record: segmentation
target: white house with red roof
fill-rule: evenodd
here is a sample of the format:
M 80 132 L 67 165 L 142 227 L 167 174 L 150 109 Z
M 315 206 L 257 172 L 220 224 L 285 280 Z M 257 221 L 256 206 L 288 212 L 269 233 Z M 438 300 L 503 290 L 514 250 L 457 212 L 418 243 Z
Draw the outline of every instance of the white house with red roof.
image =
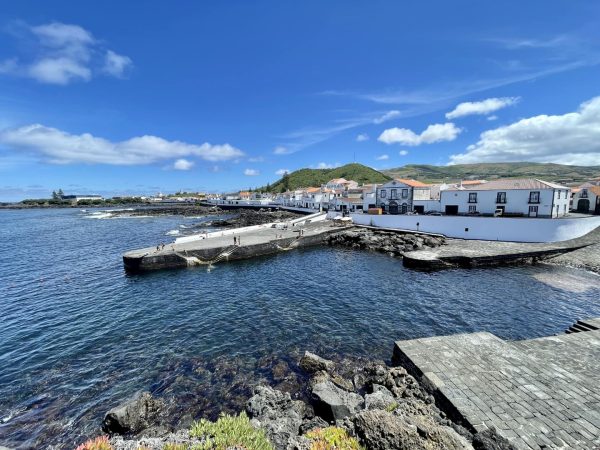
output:
M 534 217 L 557 218 L 569 215 L 570 188 L 565 186 L 536 179 L 500 179 L 485 183 L 473 185 L 464 185 L 440 191 L 440 200 L 441 212 L 447 215 L 497 215 L 517 217 Z
M 581 186 L 573 196 L 572 209 L 580 213 L 600 215 L 600 182 L 596 185 L 592 181 Z

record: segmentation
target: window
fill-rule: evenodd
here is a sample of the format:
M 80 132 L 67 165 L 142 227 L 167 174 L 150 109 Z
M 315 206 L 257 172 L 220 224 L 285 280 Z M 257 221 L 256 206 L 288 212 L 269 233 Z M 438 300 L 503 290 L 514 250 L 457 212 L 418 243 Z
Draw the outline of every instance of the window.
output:
M 469 205 L 469 214 L 473 214 L 477 212 L 476 207 L 476 205 Z
M 397 197 L 397 189 L 391 189 L 390 195 L 390 199 L 396 199 Z
M 558 194 L 557 199 L 560 199 L 561 197 L 561 192 L 562 191 L 558 190 Z
M 469 203 L 477 203 L 477 193 L 469 193 Z
M 496 203 L 506 203 L 506 192 L 498 192 L 497 195 Z
M 402 189 L 402 198 L 407 198 L 408 196 L 408 189 Z
M 386 198 L 386 192 L 385 190 L 381 190 L 380 193 L 380 197 L 382 198 Z
M 581 192 L 580 197 L 583 198 L 588 198 L 588 193 L 587 189 L 583 189 Z
M 530 203 L 540 203 L 540 192 L 538 191 L 532 191 L 531 193 L 530 191 L 529 202 Z

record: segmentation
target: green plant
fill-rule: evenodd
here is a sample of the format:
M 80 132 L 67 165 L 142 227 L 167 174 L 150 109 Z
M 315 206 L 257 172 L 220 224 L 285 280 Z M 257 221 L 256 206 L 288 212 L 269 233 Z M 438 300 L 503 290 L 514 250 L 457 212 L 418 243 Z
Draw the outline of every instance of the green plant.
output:
M 327 427 L 325 428 L 318 428 L 307 433 L 306 436 L 311 442 L 311 450 L 362 450 L 362 448 L 356 439 L 356 438 L 349 436 L 345 429 L 337 427 Z
M 107 436 L 101 436 L 96 438 L 91 439 L 80 445 L 75 450 L 114 450 L 110 443 Z
M 163 446 L 163 450 L 188 450 L 188 446 L 184 444 L 168 443 L 167 443 Z
M 391 402 L 385 409 L 386 411 L 391 413 L 397 409 L 399 405 L 397 402 Z
M 273 450 L 272 446 L 267 439 L 263 430 L 257 429 L 252 426 L 248 417 L 244 412 L 238 416 L 222 415 L 217 421 L 213 422 L 203 419 L 197 422 L 191 427 L 190 436 L 206 439 L 202 445 L 195 447 L 204 450 L 224 450 L 230 447 L 240 447 L 250 450 Z

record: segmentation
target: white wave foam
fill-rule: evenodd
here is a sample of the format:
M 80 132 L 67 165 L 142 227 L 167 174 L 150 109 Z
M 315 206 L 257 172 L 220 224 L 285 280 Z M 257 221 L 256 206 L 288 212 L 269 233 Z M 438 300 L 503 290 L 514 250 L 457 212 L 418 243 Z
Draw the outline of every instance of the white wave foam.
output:
M 167 235 L 179 235 L 180 231 L 181 230 L 176 229 L 175 230 L 171 230 L 165 233 Z

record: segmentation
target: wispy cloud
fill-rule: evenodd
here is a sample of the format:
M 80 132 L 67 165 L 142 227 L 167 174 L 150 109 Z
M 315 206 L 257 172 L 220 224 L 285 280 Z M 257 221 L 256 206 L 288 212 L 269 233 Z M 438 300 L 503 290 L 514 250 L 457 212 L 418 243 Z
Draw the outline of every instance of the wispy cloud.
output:
M 360 133 L 362 134 L 357 135 L 356 140 L 358 142 L 364 142 L 369 140 L 369 138 L 368 134 L 364 133 Z
M 383 154 L 378 156 L 374 159 L 381 161 L 383 160 L 387 160 L 389 159 L 389 155 L 387 154 Z
M 273 153 L 276 155 L 284 155 L 288 154 L 293 153 L 293 150 L 281 145 L 274 147 Z
M 191 169 L 194 165 L 194 162 L 183 158 L 176 160 L 173 165 L 173 168 L 176 170 L 186 171 Z
M 406 150 L 400 150 L 399 153 L 400 156 L 405 156 L 409 154 L 410 153 Z
M 86 133 L 79 135 L 72 134 L 55 128 L 48 127 L 38 124 L 34 124 L 0 131 L 0 143 L 13 152 L 21 152 L 35 155 L 48 162 L 55 164 L 72 164 L 76 163 L 120 165 L 139 165 L 150 164 L 175 158 L 196 157 L 211 162 L 234 160 L 244 155 L 242 151 L 228 144 L 216 145 L 205 143 L 198 145 L 177 141 L 169 141 L 155 136 L 147 135 L 136 137 L 123 141 L 115 142 Z M 180 162 L 180 169 L 187 164 Z
M 248 168 L 244 170 L 244 175 L 249 176 L 257 176 L 260 174 L 259 170 L 255 169 Z
M 518 97 L 505 97 L 501 98 L 489 98 L 481 101 L 471 102 L 464 102 L 459 104 L 451 111 L 445 114 L 446 119 L 453 119 L 471 115 L 486 115 L 499 110 L 516 104 L 521 99 Z
M 12 57 L 0 62 L 0 73 L 10 75 L 34 79 L 40 83 L 62 85 L 66 85 L 76 81 L 90 81 L 95 74 L 101 73 L 121 79 L 132 66 L 132 62 L 130 58 L 105 48 L 102 43 L 93 36 L 91 32 L 77 25 L 67 24 L 56 22 L 35 26 L 31 26 L 22 22 L 17 22 L 12 28 L 12 34 L 18 39 L 24 41 L 32 41 L 33 45 L 25 46 L 34 50 L 29 53 Z

